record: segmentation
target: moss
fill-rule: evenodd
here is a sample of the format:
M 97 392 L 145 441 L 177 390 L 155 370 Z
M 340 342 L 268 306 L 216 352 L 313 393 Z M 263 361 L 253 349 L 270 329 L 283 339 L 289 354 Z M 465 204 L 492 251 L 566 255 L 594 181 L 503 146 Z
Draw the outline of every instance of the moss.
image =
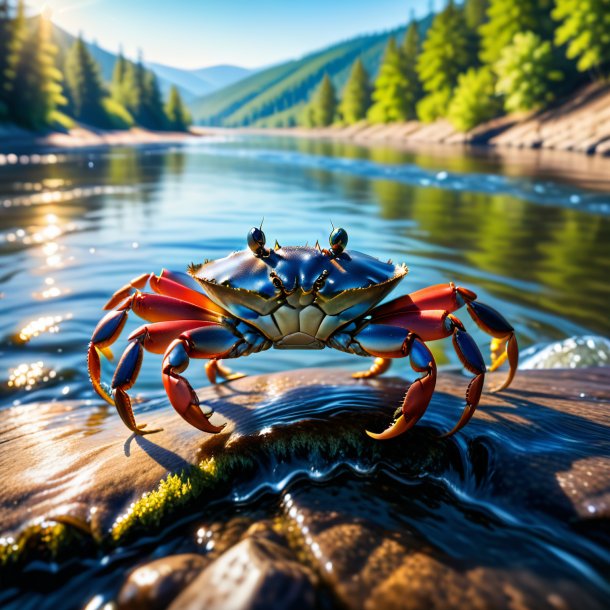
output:
M 83 525 L 59 518 L 30 526 L 21 532 L 17 539 L 0 538 L 0 569 L 23 565 L 32 560 L 55 561 L 84 556 L 98 550 L 128 543 L 142 533 L 151 533 L 194 506 L 204 497 L 206 501 L 226 495 L 235 482 L 242 482 L 279 463 L 304 462 L 316 468 L 323 468 L 325 464 L 346 460 L 354 461 L 366 468 L 373 466 L 382 461 L 395 464 L 414 472 L 446 468 L 447 451 L 444 443 L 435 443 L 426 431 L 417 431 L 412 434 L 408 452 L 401 440 L 382 443 L 371 441 L 362 433 L 366 418 L 354 417 L 329 430 L 329 422 L 309 421 L 275 429 L 272 433 L 262 436 L 232 437 L 231 442 L 216 445 L 214 451 L 198 464 L 161 480 L 155 489 L 145 494 L 116 519 L 106 539 L 96 539 Z
M 43 521 L 26 527 L 15 540 L 9 537 L 0 539 L 0 567 L 5 568 L 17 567 L 31 560 L 35 559 L 46 561 L 60 562 L 74 556 L 84 556 L 88 550 L 92 550 L 95 545 L 92 537 L 73 525 L 52 521 Z

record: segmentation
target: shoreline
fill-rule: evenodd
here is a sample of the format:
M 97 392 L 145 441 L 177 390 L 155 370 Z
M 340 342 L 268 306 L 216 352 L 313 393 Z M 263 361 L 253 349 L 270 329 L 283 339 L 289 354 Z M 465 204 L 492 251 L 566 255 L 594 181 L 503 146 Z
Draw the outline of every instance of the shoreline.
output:
M 349 140 L 355 143 L 396 143 L 400 145 L 444 145 L 469 148 L 478 147 L 492 150 L 508 148 L 515 149 L 551 150 L 597 156 L 610 156 L 610 85 L 596 83 L 583 88 L 568 98 L 543 111 L 521 114 L 505 115 L 488 121 L 465 133 L 457 131 L 445 118 L 428 125 L 415 120 L 400 123 L 370 124 L 364 121 L 348 126 L 272 128 L 237 128 L 238 132 L 245 129 L 250 133 L 288 134 L 308 138 L 327 138 Z
M 42 150 L 47 151 L 91 148 L 111 146 L 135 146 L 149 144 L 167 144 L 180 143 L 193 139 L 198 139 L 205 135 L 194 131 L 185 132 L 155 131 L 135 127 L 128 130 L 105 130 L 82 127 L 78 127 L 65 132 L 36 133 L 11 125 L 0 125 L 0 154 L 8 155 L 12 153 L 27 150 Z

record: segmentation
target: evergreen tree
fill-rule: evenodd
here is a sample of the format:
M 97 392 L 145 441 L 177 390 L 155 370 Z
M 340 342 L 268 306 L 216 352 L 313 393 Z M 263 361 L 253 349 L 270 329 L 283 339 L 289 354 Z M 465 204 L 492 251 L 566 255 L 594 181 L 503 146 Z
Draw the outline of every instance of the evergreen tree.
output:
M 536 109 L 549 103 L 554 97 L 551 84 L 562 79 L 562 73 L 552 68 L 554 64 L 551 42 L 542 40 L 533 31 L 515 34 L 512 44 L 503 49 L 500 59 L 496 63 L 495 69 L 498 79 L 496 89 L 498 93 L 505 95 L 505 109 L 510 112 L 515 111 L 527 111 Z
M 489 0 L 465 0 L 464 5 L 464 13 L 467 26 L 472 30 L 477 30 L 487 19 L 487 13 L 489 4 Z
M 494 76 L 488 66 L 477 68 L 471 68 L 465 73 L 458 76 L 458 83 L 448 109 L 448 117 L 455 128 L 461 131 L 468 131 L 477 125 L 496 116 L 501 111 L 501 103 L 496 94 Z
M 126 59 L 125 59 L 121 48 L 119 52 L 114 66 L 111 87 L 111 91 L 112 99 L 122 105 L 127 106 L 128 104 L 128 96 L 125 91 L 125 85 L 126 73 L 128 68 Z
M 10 75 L 9 108 L 11 118 L 23 126 L 34 129 L 41 129 L 52 123 L 54 111 L 67 100 L 62 97 L 61 74 L 54 65 L 56 48 L 50 41 L 50 22 L 41 15 L 36 26 L 22 44 L 14 45 L 9 60 L 11 64 L 9 70 Z M 23 16 L 23 10 L 20 2 L 20 12 Z
M 6 89 L 6 74 L 9 64 L 8 60 L 9 56 L 12 30 L 12 26 L 10 10 L 8 0 L 0 0 L 0 119 L 4 118 L 8 111 L 8 92 Z
M 406 81 L 406 89 L 405 94 L 407 110 L 407 118 L 411 119 L 416 117 L 416 105 L 422 95 L 422 89 L 421 84 L 417 70 L 417 60 L 421 50 L 419 33 L 416 22 L 412 20 L 407 30 L 404 40 L 402 50 L 403 56 L 404 74 Z
M 492 66 L 499 58 L 503 49 L 510 45 L 515 35 L 519 32 L 531 31 L 538 35 L 544 40 L 552 38 L 553 26 L 550 16 L 550 11 L 553 0 L 490 0 L 487 13 L 488 21 L 482 25 L 479 30 L 481 37 L 481 48 L 480 57 L 483 62 Z
M 462 7 L 457 6 L 450 0 L 445 9 L 436 15 L 423 44 L 422 52 L 418 57 L 417 70 L 424 89 L 429 94 L 417 104 L 417 112 L 420 119 L 425 122 L 430 122 L 446 115 L 452 92 L 457 83 L 458 75 L 474 62 L 472 43 L 472 38 L 467 27 Z
M 314 121 L 316 126 L 327 126 L 332 124 L 335 118 L 336 110 L 337 106 L 335 89 L 328 75 L 326 73 L 315 95 L 313 103 L 313 111 Z
M 27 35 L 27 27 L 25 15 L 25 4 L 24 0 L 19 0 L 17 4 L 17 8 L 15 16 L 9 24 L 8 27 L 9 36 L 6 42 L 8 53 L 5 60 L 6 64 L 3 76 L 3 98 L 6 104 L 9 116 L 14 117 L 15 103 L 17 103 L 16 90 L 17 68 L 19 62 L 22 49 L 26 43 Z
M 143 79 L 143 106 L 142 110 L 143 114 L 141 122 L 145 126 L 151 129 L 165 129 L 167 125 L 163 102 L 156 75 L 151 70 L 144 70 Z
M 552 13 L 553 19 L 563 22 L 557 27 L 555 34 L 555 42 L 559 45 L 567 44 L 567 50 L 566 54 L 569 59 L 578 59 L 577 65 L 578 71 L 597 70 L 605 66 L 610 66 L 610 0 L 556 0 L 556 6 Z
M 167 119 L 169 128 L 176 131 L 187 131 L 191 120 L 191 118 L 183 103 L 181 96 L 176 86 L 172 86 L 170 90 L 168 100 L 165 108 L 165 112 Z
M 375 84 L 374 90 L 372 95 L 373 103 L 367 115 L 368 120 L 373 123 L 385 123 L 408 120 L 409 116 L 409 96 L 408 83 L 405 74 L 405 64 L 402 52 L 397 45 L 395 40 L 392 36 L 388 42 Z
M 343 119 L 347 124 L 353 124 L 365 118 L 368 109 L 370 105 L 371 95 L 371 89 L 369 80 L 369 76 L 363 65 L 362 61 L 359 57 L 354 63 L 348 80 L 342 94 L 342 98 L 340 106 L 340 112 Z
M 70 112 L 76 119 L 94 124 L 104 126 L 106 118 L 102 103 L 103 99 L 106 95 L 101 79 L 99 67 L 91 55 L 81 37 L 79 37 L 68 51 L 65 64 L 65 75 L 66 89 Z

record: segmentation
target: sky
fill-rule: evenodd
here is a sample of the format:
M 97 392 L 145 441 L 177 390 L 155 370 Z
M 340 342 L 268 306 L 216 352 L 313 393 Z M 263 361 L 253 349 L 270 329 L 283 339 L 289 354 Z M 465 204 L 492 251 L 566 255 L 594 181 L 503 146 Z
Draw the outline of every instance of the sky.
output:
M 85 40 L 94 41 L 104 48 L 115 53 L 121 45 L 126 55 L 135 59 L 140 48 L 145 60 L 188 69 L 220 64 L 233 64 L 251 68 L 260 67 L 301 56 L 311 51 L 362 33 L 381 31 L 406 23 L 412 12 L 418 17 L 428 14 L 431 4 L 441 5 L 441 0 L 330 0 L 92 0 L 25 0 L 30 13 L 45 11 L 56 24 L 73 34 L 82 33 Z

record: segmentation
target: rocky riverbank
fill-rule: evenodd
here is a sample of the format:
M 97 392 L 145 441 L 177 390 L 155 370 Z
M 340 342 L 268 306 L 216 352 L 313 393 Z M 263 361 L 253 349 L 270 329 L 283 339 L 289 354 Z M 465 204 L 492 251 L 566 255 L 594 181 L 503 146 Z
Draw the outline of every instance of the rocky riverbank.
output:
M 1 559 L 0 606 L 81 607 L 146 608 L 414 608 L 603 608 L 608 594 L 604 525 L 610 516 L 609 368 L 519 372 L 511 389 L 501 394 L 485 394 L 472 422 L 455 438 L 439 440 L 437 432 L 449 429 L 461 413 L 466 378 L 443 373 L 426 418 L 407 436 L 381 444 L 365 436 L 362 429 L 383 429 L 404 394 L 405 380 L 391 377 L 358 382 L 342 371 L 313 369 L 248 378 L 200 391 L 201 400 L 215 409 L 214 423 L 229 422 L 223 434 L 206 436 L 186 425 L 161 399 L 135 407 L 138 419 L 165 430 L 147 438 L 130 436 L 111 407 L 84 401 L 30 405 L 5 409 L 0 425 L 0 468 L 5 475 L 0 503 Z
M 357 143 L 384 143 L 410 147 L 418 147 L 432 145 L 473 145 L 489 147 L 496 149 L 540 149 L 556 151 L 567 151 L 606 156 L 610 155 L 610 84 L 594 84 L 580 90 L 569 98 L 545 111 L 520 115 L 507 115 L 482 124 L 467 133 L 458 132 L 446 119 L 429 124 L 413 121 L 383 125 L 372 125 L 362 122 L 348 127 L 306 128 L 247 130 L 266 134 L 291 135 L 308 138 L 327 138 L 348 140 Z

